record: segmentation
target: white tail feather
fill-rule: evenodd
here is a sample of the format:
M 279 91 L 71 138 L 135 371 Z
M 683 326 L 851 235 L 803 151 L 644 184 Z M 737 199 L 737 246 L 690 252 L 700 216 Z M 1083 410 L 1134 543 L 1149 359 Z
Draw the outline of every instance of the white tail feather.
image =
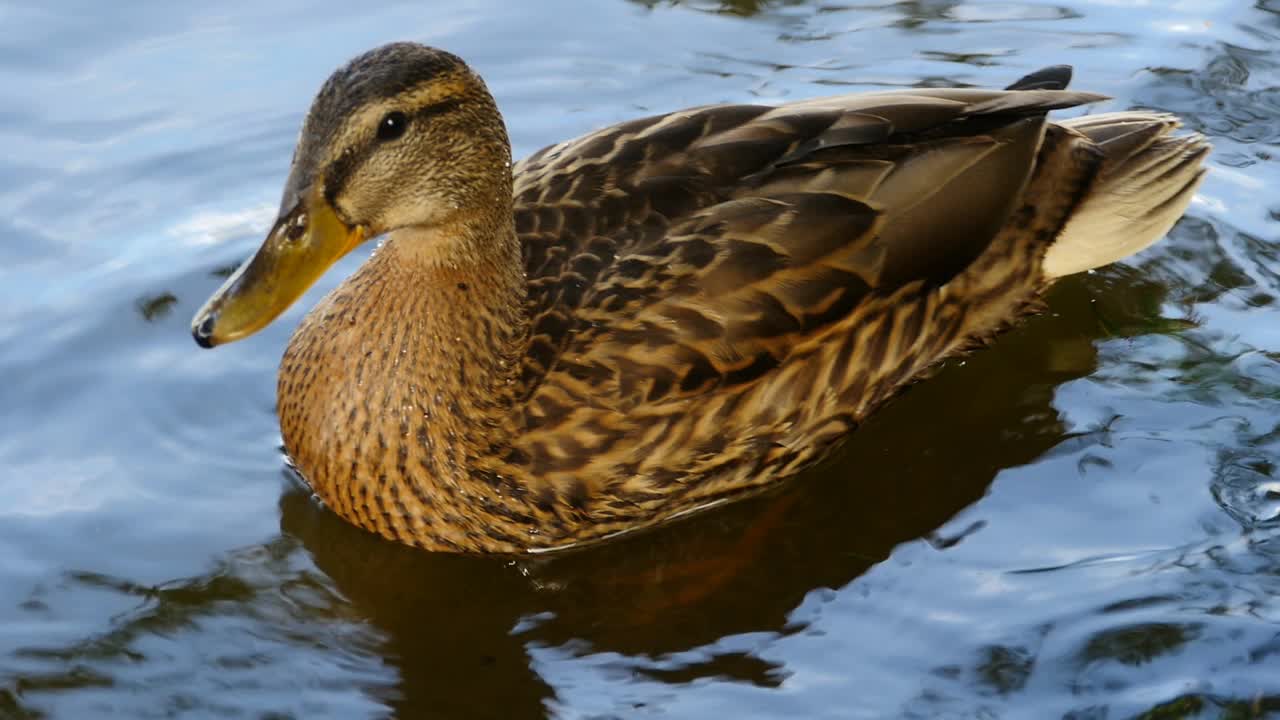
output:
M 1044 257 L 1043 269 L 1047 277 L 1055 278 L 1107 265 L 1142 250 L 1164 236 L 1183 214 L 1205 172 L 1201 165 L 1210 148 L 1203 135 L 1170 136 L 1179 123 L 1176 118 L 1164 114 L 1141 112 L 1123 112 L 1095 115 L 1064 121 L 1063 125 L 1088 137 L 1104 154 L 1103 164 L 1093 185 Z

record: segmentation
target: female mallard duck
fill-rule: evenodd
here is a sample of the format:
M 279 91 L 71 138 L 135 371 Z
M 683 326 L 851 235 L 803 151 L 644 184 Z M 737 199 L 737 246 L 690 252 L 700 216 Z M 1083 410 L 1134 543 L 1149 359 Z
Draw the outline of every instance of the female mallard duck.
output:
M 323 86 L 305 121 L 276 223 L 259 251 L 222 286 L 194 318 L 194 338 L 206 348 L 248 336 L 275 318 L 339 258 L 370 237 L 387 236 L 372 258 L 310 311 L 285 350 L 277 389 L 284 446 L 319 497 L 348 521 L 392 539 L 431 550 L 505 552 L 559 548 L 640 528 L 758 490 L 811 464 L 885 400 L 938 362 L 990 337 L 1029 309 L 1053 279 L 1121 259 L 1160 238 L 1184 211 L 1199 181 L 1208 147 L 1201 136 L 1171 137 L 1176 119 L 1132 111 L 1047 123 L 1046 112 L 1104 98 L 1066 90 L 1069 68 L 1047 68 L 1001 90 L 919 89 L 826 98 L 776 107 L 741 105 L 703 107 L 628 122 L 541 150 L 513 167 L 502 117 L 481 79 L 453 54 L 404 42 L 367 52 L 336 72 Z

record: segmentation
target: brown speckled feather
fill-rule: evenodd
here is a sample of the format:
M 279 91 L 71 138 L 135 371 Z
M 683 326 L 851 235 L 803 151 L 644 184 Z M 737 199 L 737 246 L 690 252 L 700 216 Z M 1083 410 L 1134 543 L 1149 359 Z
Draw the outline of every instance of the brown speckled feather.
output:
M 858 96 L 778 109 L 747 106 L 708 108 L 641 120 L 547 149 L 516 166 L 516 215 L 530 280 L 534 346 L 523 379 L 525 401 L 513 425 L 517 458 L 559 493 L 555 500 L 592 535 L 630 527 L 638 519 L 682 512 L 762 484 L 813 459 L 893 391 L 976 334 L 994 331 L 999 318 L 1015 317 L 1038 287 L 1037 257 L 1061 225 L 1098 159 L 1079 139 L 1057 127 L 1043 148 L 1045 110 L 1097 99 L 1084 93 L 943 91 Z M 992 286 L 977 296 L 958 291 L 978 282 Z M 1017 204 L 1016 231 L 1001 234 Z M 987 275 L 971 279 L 979 258 Z M 1024 192 L 1035 167 L 1041 176 Z

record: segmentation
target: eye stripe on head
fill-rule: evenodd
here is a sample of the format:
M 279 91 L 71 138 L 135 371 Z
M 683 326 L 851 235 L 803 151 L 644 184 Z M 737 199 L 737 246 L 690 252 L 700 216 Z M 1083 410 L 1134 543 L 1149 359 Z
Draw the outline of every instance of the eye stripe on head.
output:
M 386 142 L 398 139 L 404 135 L 410 123 L 410 118 L 403 112 L 397 110 L 389 112 L 379 121 L 376 132 L 376 136 L 379 141 Z M 462 102 L 457 98 L 449 98 L 418 109 L 412 114 L 416 118 L 423 118 L 443 114 L 457 108 Z
M 461 98 L 455 97 L 450 97 L 420 108 L 414 113 L 415 117 L 421 118 L 444 114 L 453 110 L 460 106 L 462 102 Z
M 389 111 L 382 116 L 377 125 L 375 132 L 376 142 L 363 146 L 358 150 L 349 148 L 331 163 L 327 177 L 325 192 L 327 200 L 336 207 L 336 199 L 351 175 L 371 156 L 378 145 L 396 140 L 404 136 L 414 121 L 445 114 L 459 108 L 463 103 L 463 99 L 457 96 L 451 96 L 418 108 L 409 114 L 398 110 Z

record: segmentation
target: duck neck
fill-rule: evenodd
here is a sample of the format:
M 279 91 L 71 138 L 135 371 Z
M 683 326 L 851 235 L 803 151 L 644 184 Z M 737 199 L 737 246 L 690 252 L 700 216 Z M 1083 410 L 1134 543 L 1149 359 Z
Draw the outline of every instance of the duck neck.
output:
M 527 340 L 526 288 L 519 246 L 508 212 L 506 222 L 488 226 L 473 222 L 429 230 L 413 228 L 395 232 L 353 276 L 327 296 L 303 321 L 284 355 L 278 391 L 282 432 L 288 452 L 320 498 L 349 521 L 394 539 L 441 550 L 465 543 L 469 517 L 441 517 L 442 509 L 480 505 L 494 489 L 474 473 L 477 459 L 502 442 L 498 429 L 510 406 Z

